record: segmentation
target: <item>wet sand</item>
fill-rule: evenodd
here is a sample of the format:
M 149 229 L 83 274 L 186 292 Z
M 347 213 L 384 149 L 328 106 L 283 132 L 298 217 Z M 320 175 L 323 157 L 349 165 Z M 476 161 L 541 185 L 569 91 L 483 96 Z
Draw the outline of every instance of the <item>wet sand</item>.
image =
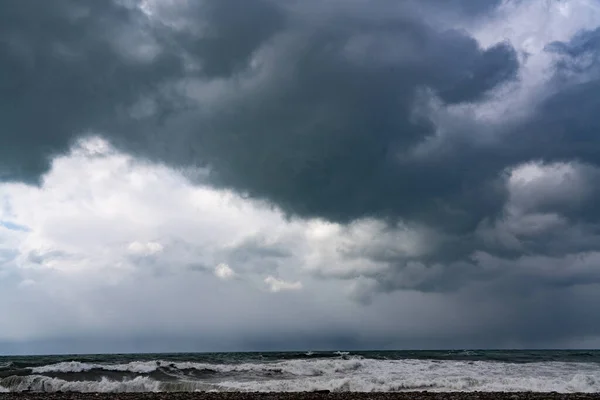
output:
M 100 400 L 539 400 L 543 399 L 580 400 L 600 400 L 600 393 L 588 394 L 536 393 L 513 393 L 479 392 L 463 393 L 465 392 L 445 393 L 420 392 L 386 393 L 356 393 L 352 392 L 336 393 L 317 393 L 313 392 L 291 393 L 156 393 L 83 393 L 65 392 L 63 393 L 0 393 L 0 399 L 5 400 L 85 400 L 89 399 Z

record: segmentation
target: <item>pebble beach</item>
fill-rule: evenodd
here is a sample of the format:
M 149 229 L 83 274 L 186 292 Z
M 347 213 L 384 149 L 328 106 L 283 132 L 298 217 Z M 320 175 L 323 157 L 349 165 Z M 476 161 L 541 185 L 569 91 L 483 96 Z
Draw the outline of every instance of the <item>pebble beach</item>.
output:
M 600 399 L 600 393 L 572 393 L 568 394 L 552 392 L 548 393 L 538 393 L 526 392 L 520 393 L 498 392 L 448 392 L 438 393 L 428 392 L 364 393 L 349 392 L 341 393 L 314 392 L 278 393 L 232 392 L 218 393 L 199 392 L 195 393 L 78 393 L 74 392 L 36 393 L 0 393 L 0 399 L 5 400 L 86 400 L 90 399 L 99 400 L 324 400 L 458 400 L 528 400 L 557 399 L 564 400 L 583 400 Z

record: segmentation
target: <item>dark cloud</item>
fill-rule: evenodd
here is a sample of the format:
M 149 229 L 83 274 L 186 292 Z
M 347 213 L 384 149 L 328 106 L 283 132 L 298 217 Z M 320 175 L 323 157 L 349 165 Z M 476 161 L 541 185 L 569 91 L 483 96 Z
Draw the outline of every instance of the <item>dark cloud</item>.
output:
M 268 39 L 284 25 L 283 15 L 280 10 L 266 0 L 254 0 L 249 3 L 243 0 L 227 0 L 216 2 L 202 2 L 198 5 L 191 5 L 199 8 L 199 13 L 208 26 L 202 28 L 201 38 L 196 39 L 190 49 L 192 55 L 201 59 L 202 71 L 209 76 L 229 76 L 246 68 L 248 61 L 252 54 L 262 42 Z
M 598 63 L 600 55 L 599 49 L 600 43 L 600 29 L 589 31 L 583 31 L 574 36 L 568 43 L 560 42 L 555 42 L 550 44 L 546 47 L 547 51 L 552 52 L 566 56 L 558 61 L 559 71 L 563 73 L 574 72 L 581 73 L 598 72 L 599 67 Z
M 269 200 L 293 215 L 322 217 L 343 222 L 366 216 L 411 218 L 414 214 L 443 216 L 451 220 L 456 218 L 438 208 L 441 201 L 460 213 L 475 195 L 481 201 L 480 187 L 493 173 L 486 168 L 475 171 L 467 171 L 469 160 L 459 160 L 463 154 L 451 154 L 446 161 L 435 156 L 419 160 L 411 154 L 415 148 L 436 134 L 436 125 L 426 117 L 416 114 L 417 101 L 423 90 L 430 90 L 447 103 L 476 101 L 484 97 L 490 90 L 514 76 L 518 65 L 514 51 L 504 43 L 482 51 L 474 40 L 458 32 L 439 32 L 421 23 L 402 18 L 366 20 L 354 16 L 348 20 L 334 18 L 323 26 L 301 25 L 295 28 L 294 37 L 274 49 L 264 68 L 273 74 L 247 91 L 243 87 L 235 97 L 215 110 L 186 141 L 194 151 L 193 156 L 208 163 L 213 168 L 212 179 L 214 183 L 235 188 L 250 196 Z M 473 180 L 473 189 L 464 190 L 465 180 Z
M 597 205 L 600 200 L 600 143 L 597 139 L 600 79 L 600 53 L 597 46 L 600 30 L 579 33 L 570 43 L 554 43 L 547 49 L 560 55 L 556 65 L 556 75 L 552 85 L 554 92 L 538 105 L 526 120 L 516 125 L 508 125 L 503 129 L 502 142 L 495 142 L 493 146 L 481 148 L 479 156 L 500 171 L 501 181 L 507 192 L 501 212 L 481 219 L 475 230 L 449 237 L 431 254 L 416 258 L 399 257 L 385 261 L 383 270 L 367 274 L 351 271 L 342 278 L 349 279 L 364 276 L 372 279 L 365 298 L 369 300 L 371 291 L 387 292 L 402 289 L 414 289 L 422 291 L 453 291 L 463 288 L 486 287 L 486 295 L 500 302 L 512 298 L 526 303 L 529 296 L 540 290 L 538 314 L 543 307 L 556 308 L 555 314 L 568 315 L 575 325 L 585 324 L 585 318 L 578 319 L 579 311 L 568 310 L 558 301 L 550 301 L 550 297 L 559 293 L 575 293 L 582 287 L 600 283 L 597 264 L 600 247 L 600 216 Z M 564 301 L 576 309 L 585 308 L 586 300 L 576 296 L 582 302 Z M 542 335 L 541 331 L 528 327 L 530 335 Z M 556 335 L 568 335 L 569 329 L 561 328 Z M 585 325 L 596 334 L 599 327 Z
M 182 118 L 173 103 L 165 109 L 166 97 L 174 101 L 165 88 L 172 79 L 227 77 L 245 70 L 253 53 L 285 25 L 284 12 L 269 2 L 257 0 L 241 8 L 233 0 L 221 3 L 203 2 L 182 11 L 199 32 L 184 28 L 171 32 L 150 22 L 141 12 L 108 2 L 104 5 L 62 2 L 47 10 L 24 1 L 2 14 L 13 22 L 3 24 L 3 113 L 7 125 L 3 158 L 4 177 L 33 180 L 47 168 L 50 156 L 65 149 L 74 136 L 90 130 L 106 132 L 114 142 L 138 154 L 172 162 L 210 165 L 215 183 L 225 185 L 268 200 L 292 214 L 344 221 L 367 215 L 400 217 L 434 212 L 440 200 L 459 210 L 472 201 L 462 188 L 467 171 L 440 173 L 438 161 L 415 162 L 402 155 L 436 133 L 436 126 L 425 117 L 414 116 L 417 94 L 427 88 L 448 103 L 478 101 L 495 87 L 514 77 L 518 66 L 514 49 L 504 43 L 483 51 L 474 40 L 458 32 L 440 32 L 407 16 L 397 15 L 374 19 L 347 13 L 330 16 L 322 26 L 303 19 L 301 12 L 289 14 L 288 39 L 274 45 L 269 64 L 274 73 L 252 90 L 240 90 L 239 95 L 207 116 L 202 107 L 187 103 L 187 125 L 182 126 Z M 135 103 L 148 98 L 151 117 L 137 122 L 128 111 Z M 135 46 L 156 46 L 152 60 L 138 59 L 127 53 Z M 119 34 L 144 36 L 123 51 Z M 188 72 L 186 62 L 196 65 L 200 72 Z M 479 185 L 484 175 L 471 177 Z M 44 30 L 28 28 L 26 21 Z M 450 165 L 447 170 L 464 168 L 459 165 Z
M 501 4 L 502 0 L 426 0 L 425 3 L 431 3 L 434 7 L 439 7 L 458 10 L 460 12 L 465 13 L 469 15 L 481 13 L 487 11 L 496 7 Z
M 190 64 L 185 51 L 193 51 L 201 74 L 213 76 L 228 75 L 240 68 L 258 43 L 277 26 L 279 17 L 272 7 L 259 0 L 253 1 L 243 13 L 234 1 L 194 3 L 194 8 L 187 11 L 194 23 L 200 24 L 208 19 L 210 23 L 203 28 L 207 31 L 195 34 L 188 29 L 178 30 L 150 20 L 141 10 L 109 1 L 104 2 L 60 0 L 51 4 L 27 0 L 2 2 L 0 13 L 1 118 L 3 123 L 0 151 L 0 178 L 12 180 L 35 181 L 48 167 L 52 156 L 64 152 L 75 137 L 94 130 L 121 135 L 122 140 L 136 142 L 135 131 L 124 132 L 123 128 L 132 118 L 131 106 L 148 97 L 155 102 L 158 120 L 176 107 L 177 99 L 157 90 L 170 79 L 183 76 Z M 251 28 L 260 20 L 260 28 Z
M 0 27 L 1 100 L 0 114 L 3 122 L 2 144 L 0 148 L 1 170 L 3 178 L 33 181 L 48 168 L 50 157 L 65 150 L 72 138 L 117 117 L 120 108 L 152 89 L 158 79 L 166 73 L 181 72 L 181 61 L 173 54 L 162 55 L 149 63 L 119 53 L 114 43 L 119 36 L 133 33 L 145 35 L 141 14 L 115 5 L 111 2 L 77 2 L 65 0 L 50 4 L 31 1 L 9 1 L 2 4 Z
M 597 204 L 600 199 L 600 154 L 595 133 L 599 130 L 597 111 L 599 82 L 598 31 L 581 33 L 570 43 L 555 43 L 547 50 L 559 53 L 552 94 L 539 104 L 525 121 L 503 126 L 499 136 L 501 140 L 479 147 L 457 140 L 445 144 L 444 153 L 435 153 L 427 162 L 437 167 L 431 175 L 413 170 L 425 186 L 430 178 L 432 183 L 443 185 L 450 174 L 456 173 L 455 189 L 467 183 L 487 182 L 486 190 L 476 189 L 471 203 L 465 202 L 467 190 L 454 192 L 464 203 L 453 203 L 451 195 L 439 203 L 445 206 L 468 205 L 455 210 L 463 221 L 476 215 L 476 228 L 435 241 L 432 253 L 410 256 L 386 252 L 376 245 L 347 254 L 349 262 L 363 259 L 380 265 L 370 271 L 349 268 L 335 272 L 317 271 L 318 277 L 359 281 L 352 295 L 355 299 L 371 304 L 374 293 L 388 293 L 400 290 L 415 290 L 425 292 L 468 292 L 470 300 L 493 299 L 506 315 L 502 320 L 510 322 L 507 327 L 497 327 L 486 333 L 490 341 L 508 338 L 530 344 L 535 339 L 564 340 L 575 335 L 598 335 L 600 327 L 590 321 L 590 305 L 595 303 L 592 289 L 600 283 L 597 266 L 600 247 L 600 223 Z M 480 203 L 487 196 L 495 196 L 501 209 L 498 213 L 483 212 Z M 478 169 L 487 179 L 472 180 L 467 166 Z M 418 218 L 436 227 L 445 225 L 436 212 L 433 219 Z M 435 192 L 420 191 L 415 196 L 425 204 Z M 406 177 L 402 178 L 396 187 L 406 184 Z M 559 320 L 568 320 L 570 325 L 558 324 Z M 407 212 L 408 217 L 416 217 L 419 213 Z M 451 169 L 463 165 L 465 169 Z M 386 171 L 394 170 L 389 164 Z

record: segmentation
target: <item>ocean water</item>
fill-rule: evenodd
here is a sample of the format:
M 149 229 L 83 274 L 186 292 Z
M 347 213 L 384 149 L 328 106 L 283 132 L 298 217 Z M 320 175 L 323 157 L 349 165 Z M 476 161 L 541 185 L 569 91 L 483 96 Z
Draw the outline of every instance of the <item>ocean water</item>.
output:
M 477 391 L 600 392 L 600 351 L 396 351 L 374 352 L 313 352 L 259 353 L 91 355 L 10 357 L 0 357 L 0 392 L 38 391 L 43 392 L 67 391 L 88 392 L 164 392 L 197 391 L 303 391 L 321 390 L 342 391 Z

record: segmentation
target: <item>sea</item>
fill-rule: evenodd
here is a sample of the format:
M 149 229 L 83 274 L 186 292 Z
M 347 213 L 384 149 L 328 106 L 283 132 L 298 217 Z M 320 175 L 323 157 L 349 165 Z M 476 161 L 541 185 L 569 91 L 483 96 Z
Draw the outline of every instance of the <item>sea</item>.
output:
M 303 352 L 150 354 L 78 355 L 0 357 L 0 392 L 193 392 L 197 391 L 290 392 L 326 390 L 335 392 L 344 391 L 373 392 L 433 391 L 438 392 L 451 391 L 554 392 L 600 392 L 600 351 L 541 351 L 419 351 Z

